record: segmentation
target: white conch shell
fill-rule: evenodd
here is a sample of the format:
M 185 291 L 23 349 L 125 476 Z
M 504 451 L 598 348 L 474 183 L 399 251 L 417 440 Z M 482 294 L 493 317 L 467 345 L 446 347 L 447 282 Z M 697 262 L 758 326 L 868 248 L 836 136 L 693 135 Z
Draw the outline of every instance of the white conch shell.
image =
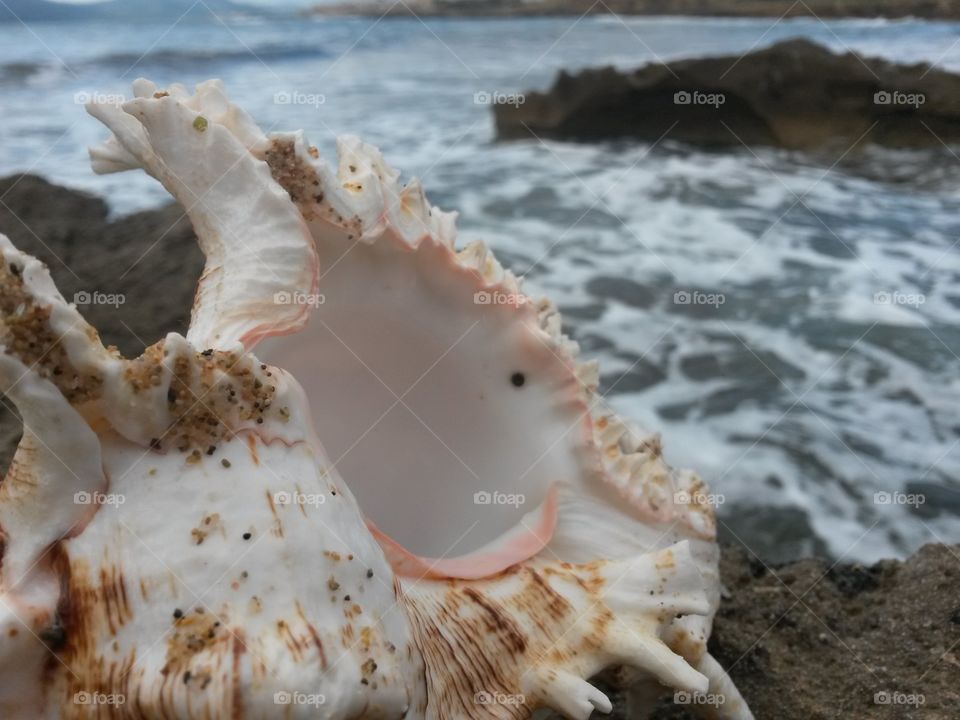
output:
M 0 717 L 19 719 L 115 716 L 138 718 L 528 718 L 541 706 L 581 720 L 611 704 L 587 679 L 607 668 L 624 666 L 639 698 L 662 685 L 722 697 L 709 711 L 722 718 L 751 718 L 749 710 L 705 645 L 720 597 L 712 510 L 696 475 L 674 472 L 662 460 L 658 438 L 634 431 L 606 409 L 596 395 L 596 367 L 580 361 L 552 303 L 530 299 L 481 242 L 456 249 L 454 216 L 430 207 L 416 180 L 403 187 L 377 150 L 352 138 L 341 139 L 336 172 L 297 134 L 265 137 L 212 80 L 192 94 L 138 80 L 130 103 L 89 107 L 115 134 L 90 156 L 98 173 L 142 168 L 163 183 L 188 211 L 207 259 L 187 337 L 171 334 L 133 361 L 115 355 L 56 290 L 44 267 L 0 237 L 0 386 L 24 417 L 25 435 L 0 490 Z M 342 446 L 382 409 L 383 396 L 412 415 L 377 432 L 378 452 L 351 453 Z M 530 498 L 533 510 L 473 505 L 475 491 L 488 499 L 491 480 Z M 461 553 L 450 535 L 481 511 L 484 531 Z M 409 430 L 421 425 L 445 448 L 437 450 Z

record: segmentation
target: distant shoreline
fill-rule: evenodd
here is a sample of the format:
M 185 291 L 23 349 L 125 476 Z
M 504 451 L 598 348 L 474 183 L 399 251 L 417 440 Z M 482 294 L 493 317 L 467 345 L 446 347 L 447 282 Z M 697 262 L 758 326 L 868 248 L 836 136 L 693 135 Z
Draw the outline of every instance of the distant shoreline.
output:
M 372 0 L 367 2 L 350 1 L 329 5 L 320 5 L 303 11 L 309 16 L 411 17 L 490 18 L 525 17 L 553 17 L 614 14 L 632 16 L 770 17 L 776 18 L 815 17 L 826 19 L 897 19 L 960 20 L 960 4 L 946 0 L 667 0 L 537 0 L 519 2 L 504 0 Z

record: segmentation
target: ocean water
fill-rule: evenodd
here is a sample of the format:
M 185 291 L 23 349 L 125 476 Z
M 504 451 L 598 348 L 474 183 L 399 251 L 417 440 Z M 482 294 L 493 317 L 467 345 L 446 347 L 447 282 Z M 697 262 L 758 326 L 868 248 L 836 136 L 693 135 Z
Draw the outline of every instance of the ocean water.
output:
M 924 542 L 960 540 L 960 147 L 908 153 L 866 149 L 837 160 L 763 148 L 704 153 L 673 142 L 582 144 L 495 141 L 490 110 L 476 94 L 547 88 L 558 70 L 608 64 L 629 68 L 658 59 L 744 52 L 789 37 L 809 37 L 837 49 L 960 70 L 960 25 L 950 23 L 749 19 L 603 18 L 522 20 L 223 19 L 210 16 L 176 24 L 0 25 L 0 174 L 29 170 L 60 183 L 106 195 L 117 215 L 156 205 L 167 198 L 159 186 L 141 175 L 95 177 L 87 166 L 86 147 L 104 136 L 79 103 L 94 92 L 124 96 L 138 75 L 165 84 L 223 77 L 232 96 L 268 130 L 303 129 L 327 157 L 338 134 L 353 133 L 381 147 L 392 164 L 423 180 L 433 204 L 461 211 L 461 238 L 485 238 L 533 292 L 548 292 L 564 310 L 568 330 L 603 366 L 603 388 L 613 406 L 663 434 L 668 461 L 698 470 L 720 497 L 721 533 L 771 560 L 818 552 L 851 561 L 906 555 Z

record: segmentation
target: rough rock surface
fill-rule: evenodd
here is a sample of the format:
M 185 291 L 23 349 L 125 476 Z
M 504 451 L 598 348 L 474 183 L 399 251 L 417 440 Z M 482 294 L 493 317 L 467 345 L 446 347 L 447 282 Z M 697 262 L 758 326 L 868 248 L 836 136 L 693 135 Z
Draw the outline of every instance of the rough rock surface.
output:
M 420 17 L 527 17 L 599 15 L 613 13 L 621 15 L 685 15 L 741 17 L 807 17 L 834 18 L 843 17 L 896 18 L 913 17 L 946 19 L 960 17 L 960 7 L 952 0 L 806 0 L 802 2 L 795 0 L 606 0 L 602 3 L 595 0 L 528 0 L 524 2 L 513 0 L 407 0 L 403 3 L 389 0 L 349 0 L 315 5 L 306 12 L 317 15 L 353 15 L 375 17 L 409 17 L 415 14 Z
M 836 144 L 842 151 L 859 142 L 899 148 L 935 147 L 960 140 L 960 76 L 923 65 L 901 65 L 851 54 L 837 54 L 808 40 L 789 40 L 746 55 L 682 60 L 667 65 L 653 64 L 625 74 L 612 68 L 588 69 L 576 75 L 561 73 L 548 93 L 526 93 L 524 103 L 494 105 L 498 135 L 504 139 L 536 137 L 588 141 L 629 136 L 653 142 L 665 138 L 716 147 L 768 145 L 807 150 Z
M 870 567 L 808 559 L 772 567 L 741 547 L 724 547 L 720 571 L 726 592 L 710 640 L 710 651 L 728 670 L 758 720 L 956 720 L 960 715 L 960 546 L 927 545 L 906 561 L 887 560 Z M 638 720 L 645 715 L 630 708 L 626 698 L 614 688 L 604 687 L 616 707 L 610 716 L 595 713 L 590 720 Z M 686 706 L 675 704 L 669 696 L 655 710 L 649 720 L 703 720 Z
M 886 561 L 869 568 L 809 560 L 773 566 L 741 548 L 726 547 L 721 565 L 727 593 L 716 621 L 710 649 L 732 675 L 759 720 L 888 719 L 946 720 L 960 717 L 960 547 L 930 545 L 905 562 Z M 111 221 L 102 200 L 28 176 L 0 179 L 0 229 L 20 248 L 45 260 L 65 297 L 81 292 L 125 295 L 125 303 L 81 305 L 81 310 L 106 340 L 132 355 L 170 330 L 185 331 L 194 287 L 203 263 L 189 225 L 179 209 L 171 206 Z M 5 402 L 0 408 L 0 462 L 5 469 L 20 434 L 20 424 Z M 693 720 L 684 708 L 665 701 L 654 714 L 655 720 Z M 610 691 L 617 704 L 613 718 L 636 718 L 616 691 Z M 923 697 L 923 705 L 877 704 L 875 698 L 900 702 Z
M 758 720 L 825 720 L 829 719 L 886 720 L 944 720 L 960 718 L 960 546 L 927 545 L 906 561 L 883 561 L 871 567 L 806 560 L 773 567 L 741 548 L 725 547 L 721 571 L 728 594 L 722 602 L 710 643 L 711 652 L 728 669 Z M 654 717 L 658 720 L 692 720 L 693 716 L 676 706 L 664 705 Z
M 105 344 L 117 346 L 125 355 L 133 357 L 171 331 L 186 333 L 194 289 L 204 263 L 191 226 L 180 208 L 172 205 L 111 220 L 103 199 L 51 184 L 37 177 L 26 175 L 0 179 L 0 230 L 19 248 L 46 263 L 61 293 L 70 301 L 74 301 L 85 318 L 98 330 Z M 5 473 L 22 430 L 11 403 L 0 397 L 0 469 Z

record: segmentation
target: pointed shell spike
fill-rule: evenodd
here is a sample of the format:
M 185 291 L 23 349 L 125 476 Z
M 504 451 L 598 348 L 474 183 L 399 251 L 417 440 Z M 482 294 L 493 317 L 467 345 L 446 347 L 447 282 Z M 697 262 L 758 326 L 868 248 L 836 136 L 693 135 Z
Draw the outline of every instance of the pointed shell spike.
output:
M 672 469 L 663 459 L 658 436 L 642 433 L 610 411 L 597 393 L 597 367 L 582 360 L 551 301 L 532 299 L 482 242 L 457 251 L 455 216 L 431 206 L 417 180 L 403 186 L 379 150 L 347 136 L 332 167 L 300 132 L 265 136 L 214 80 L 188 90 L 138 81 L 130 102 L 89 107 L 114 133 L 91 157 L 97 172 L 143 167 L 184 204 L 208 259 L 187 338 L 172 333 L 132 361 L 104 348 L 95 333 L 59 294 L 42 265 L 0 240 L 6 267 L 0 278 L 0 382 L 30 423 L 13 470 L 0 488 L 0 715 L 32 720 L 41 706 L 54 716 L 78 713 L 77 692 L 128 692 L 146 715 L 263 717 L 277 713 L 278 695 L 323 693 L 323 713 L 334 720 L 370 715 L 438 720 L 504 712 L 524 720 L 543 707 L 580 719 L 611 704 L 589 679 L 612 666 L 637 689 L 657 686 L 726 695 L 716 714 L 725 720 L 750 720 L 750 711 L 706 646 L 720 592 L 713 512 L 697 475 Z M 99 487 L 118 502 L 74 503 L 50 492 Z M 417 545 L 417 554 L 371 524 L 370 516 Z M 351 455 L 352 443 L 369 428 L 376 442 Z M 38 638 L 61 638 L 55 665 Z M 54 461 L 56 455 L 78 456 L 65 474 Z M 511 708 L 475 704 L 488 697 L 510 699 Z M 289 705 L 293 716 L 316 715 L 308 704 Z M 491 501 L 506 489 L 518 506 Z M 483 535 L 461 542 L 480 521 Z M 388 420 L 393 406 L 403 410 L 400 423 Z

